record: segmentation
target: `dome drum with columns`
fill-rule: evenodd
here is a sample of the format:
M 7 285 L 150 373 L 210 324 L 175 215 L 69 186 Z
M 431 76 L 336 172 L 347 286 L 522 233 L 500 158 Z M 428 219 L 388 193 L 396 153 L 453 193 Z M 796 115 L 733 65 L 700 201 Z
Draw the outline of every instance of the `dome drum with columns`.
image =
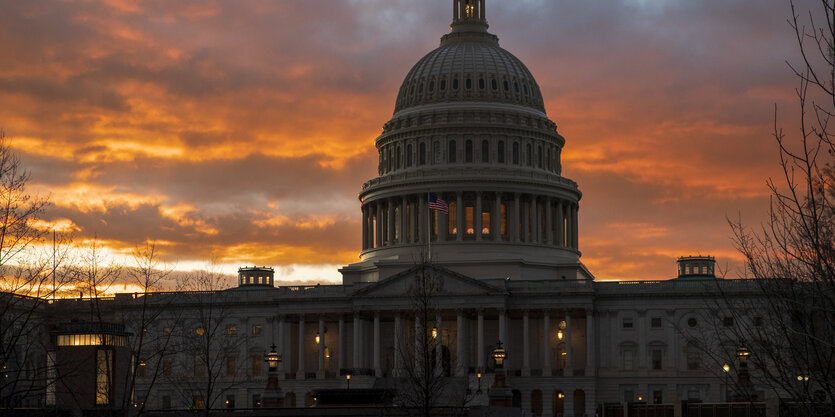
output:
M 380 264 L 409 266 L 425 258 L 464 274 L 485 278 L 508 277 L 516 279 L 592 279 L 579 262 L 578 212 L 581 195 L 576 183 L 562 176 L 561 153 L 566 140 L 557 132 L 557 125 L 547 117 L 538 84 L 523 62 L 499 46 L 498 37 L 487 32 L 484 0 L 455 0 L 451 32 L 441 38 L 440 46 L 423 57 L 409 72 L 401 86 L 392 117 L 375 142 L 379 155 L 378 177 L 366 183 L 359 195 L 362 205 L 362 243 L 361 262 L 342 269 L 345 282 L 378 281 L 381 277 Z M 428 209 L 429 193 L 449 203 L 449 214 Z

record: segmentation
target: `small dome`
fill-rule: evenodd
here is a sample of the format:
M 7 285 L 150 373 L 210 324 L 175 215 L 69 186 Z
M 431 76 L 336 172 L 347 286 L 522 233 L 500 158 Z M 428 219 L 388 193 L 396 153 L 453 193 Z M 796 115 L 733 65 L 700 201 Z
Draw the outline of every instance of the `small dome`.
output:
M 450 102 L 485 102 L 514 104 L 532 108 L 545 113 L 543 100 L 539 87 L 531 73 L 523 63 L 511 53 L 501 48 L 498 43 L 498 37 L 483 31 L 452 32 L 442 38 L 440 47 L 432 51 L 415 64 L 406 77 L 399 91 L 394 113 L 422 105 Z

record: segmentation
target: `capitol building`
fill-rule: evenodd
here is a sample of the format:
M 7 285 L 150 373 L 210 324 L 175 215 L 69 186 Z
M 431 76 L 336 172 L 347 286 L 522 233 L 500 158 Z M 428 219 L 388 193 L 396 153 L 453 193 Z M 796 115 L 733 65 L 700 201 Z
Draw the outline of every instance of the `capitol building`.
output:
M 84 343 L 82 326 L 102 322 L 85 332 L 101 331 L 105 322 L 120 325 L 109 330 L 130 346 L 140 335 L 154 341 L 128 360 L 103 356 L 104 360 L 138 364 L 133 396 L 148 410 L 199 408 L 254 408 L 260 406 L 269 374 L 262 358 L 273 349 L 282 358 L 277 370 L 283 408 L 312 407 L 318 390 L 389 389 L 416 366 L 403 350 L 414 349 L 420 334 L 430 331 L 435 346 L 432 351 L 452 406 L 487 406 L 497 370 L 491 353 L 501 344 L 507 355 L 503 368 L 512 406 L 528 416 L 566 416 L 623 415 L 635 405 L 658 415 L 681 416 L 686 403 L 721 403 L 729 400 L 738 376 L 721 368 L 723 360 L 736 368 L 737 357 L 717 358 L 705 353 L 704 336 L 724 318 L 718 306 L 724 289 L 739 282 L 715 278 L 713 257 L 697 256 L 671 260 L 671 279 L 662 281 L 598 282 L 581 261 L 581 232 L 578 228 L 582 194 L 576 182 L 562 175 L 561 151 L 573 138 L 564 138 L 546 112 L 543 96 L 531 71 L 489 32 L 484 0 L 455 0 L 450 31 L 442 36 L 438 47 L 418 60 L 405 77 L 394 105 L 394 112 L 374 142 L 379 154 L 378 176 L 360 186 L 362 230 L 359 262 L 341 267 L 342 285 L 277 286 L 271 267 L 248 267 L 240 269 L 237 287 L 221 291 L 120 294 L 104 300 L 59 300 L 43 307 L 57 351 Z M 427 322 L 416 319 L 414 290 L 417 276 L 432 275 L 432 318 Z M 44 394 L 52 404 L 73 388 L 57 384 Z M 771 399 L 754 385 L 750 396 L 765 404 Z M 207 378 L 216 378 L 214 391 L 199 388 Z M 96 404 L 113 400 L 97 392 Z

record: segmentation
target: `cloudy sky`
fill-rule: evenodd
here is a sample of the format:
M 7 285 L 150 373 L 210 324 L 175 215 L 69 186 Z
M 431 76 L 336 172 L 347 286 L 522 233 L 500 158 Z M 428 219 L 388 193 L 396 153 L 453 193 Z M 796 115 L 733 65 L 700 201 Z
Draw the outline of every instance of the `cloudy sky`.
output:
M 51 197 L 53 204 L 45 218 L 83 239 L 95 237 L 116 255 L 148 240 L 156 240 L 170 261 L 183 270 L 213 258 L 229 273 L 244 264 L 273 265 L 284 280 L 339 280 L 336 268 L 357 260 L 361 242 L 358 192 L 363 182 L 377 175 L 374 139 L 392 113 L 397 88 L 413 63 L 435 47 L 451 21 L 451 0 L 0 0 L 0 124 L 32 174 L 31 190 Z M 567 141 L 563 156 L 564 174 L 581 186 L 580 243 L 585 263 L 599 279 L 659 279 L 673 276 L 676 256 L 711 253 L 736 276 L 739 265 L 725 217 L 760 223 L 769 205 L 765 179 L 778 173 L 776 146 L 770 136 L 776 103 L 781 123 L 791 129 L 794 81 L 784 61 L 797 58 L 786 0 L 487 0 L 487 16 L 502 45 L 526 63 L 540 84 L 548 113 Z

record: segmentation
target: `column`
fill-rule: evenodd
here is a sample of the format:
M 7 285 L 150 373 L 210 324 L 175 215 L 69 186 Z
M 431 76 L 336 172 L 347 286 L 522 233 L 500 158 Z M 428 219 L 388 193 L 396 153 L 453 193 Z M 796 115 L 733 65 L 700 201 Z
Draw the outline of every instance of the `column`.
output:
M 393 365 L 394 369 L 393 373 L 395 377 L 399 377 L 401 374 L 403 369 L 402 360 L 403 350 L 402 336 L 403 332 L 401 315 L 400 311 L 395 312 L 394 325 L 394 363 Z
M 517 243 L 520 241 L 520 225 L 521 221 L 520 204 L 520 197 L 518 193 L 514 193 L 513 212 L 511 216 L 512 221 L 510 223 L 511 227 L 512 226 L 510 231 L 512 235 L 511 241 Z
M 403 196 L 400 209 L 400 231 L 399 242 L 402 244 L 406 244 L 408 235 L 408 225 L 407 208 L 408 204 L 407 197 Z
M 485 363 L 485 356 L 484 333 L 484 313 L 483 309 L 479 309 L 477 315 L 477 357 L 476 372 L 483 372 Z
M 502 241 L 501 219 L 502 221 L 501 210 L 501 193 L 496 193 L 495 195 L 493 213 L 491 219 L 493 225 L 491 231 L 494 241 Z
M 531 224 L 530 219 L 530 202 L 527 198 L 523 203 L 522 223 L 523 237 L 522 241 L 526 243 L 530 243 L 530 228 Z
M 565 247 L 565 233 L 564 229 L 565 223 L 564 210 L 564 206 L 562 201 L 558 201 L 557 204 L 558 211 L 557 216 L 556 239 L 556 245 L 560 247 Z
M 507 311 L 503 309 L 499 309 L 499 338 L 502 343 L 505 350 L 509 352 L 509 342 L 507 336 Z M 507 369 L 509 368 L 509 361 L 505 360 L 504 368 Z
M 547 377 L 552 375 L 552 369 L 550 361 L 552 349 L 551 344 L 550 321 L 550 310 L 543 310 L 543 317 L 544 343 L 543 350 L 542 375 Z
M 368 211 L 366 206 L 363 206 L 362 209 L 362 249 L 364 250 L 368 249 L 368 230 L 367 226 L 368 220 Z
M 446 241 L 448 235 L 449 223 L 449 215 L 439 211 L 438 214 L 438 241 Z
M 434 342 L 435 369 L 440 375 L 443 371 L 443 356 L 442 349 L 443 343 L 442 320 L 442 316 L 440 310 L 436 314 L 436 322 L 435 327 L 437 331 L 437 335 Z
M 456 197 L 457 199 L 456 203 L 457 217 L 457 225 L 456 223 L 457 232 L 456 241 L 463 241 L 464 231 L 464 218 L 463 195 L 461 192 L 458 192 Z
M 647 336 L 646 315 L 646 311 L 639 311 L 636 319 L 639 333 L 638 360 L 638 369 L 647 369 L 647 356 L 648 356 L 646 348 L 647 346 Z
M 454 2 L 453 4 L 454 12 L 454 16 L 453 21 L 458 21 L 459 19 L 459 4 L 458 2 Z
M 573 208 L 573 217 L 572 215 L 573 225 L 572 229 L 573 231 L 573 246 L 575 249 L 579 249 L 579 244 L 578 240 L 579 230 L 578 231 L 579 225 L 578 216 L 579 206 L 575 205 Z
M 338 335 L 337 358 L 337 375 L 341 374 L 339 371 L 347 368 L 345 361 L 344 352 L 345 341 L 344 322 L 344 317 L 340 314 L 338 322 Z
M 572 342 L 571 319 L 570 312 L 566 311 L 565 316 L 566 327 L 565 334 L 565 354 L 566 352 L 565 361 L 564 376 L 573 376 L 573 368 L 572 364 L 573 356 Z M 566 392 L 566 398 L 570 397 Z
M 382 377 L 383 375 L 381 364 L 381 350 L 380 327 L 380 312 L 375 312 L 373 320 L 373 359 L 374 375 L 377 377 Z
M 395 245 L 396 243 L 395 212 L 395 208 L 394 199 L 388 199 L 387 202 L 388 210 L 387 217 L 388 225 L 387 229 L 388 233 L 387 243 L 390 245 Z
M 534 232 L 532 233 L 532 237 L 535 243 L 542 243 L 542 221 L 540 211 L 540 207 L 538 202 L 538 198 L 534 195 L 532 198 L 532 217 L 533 215 L 532 227 L 534 228 Z
M 417 210 L 419 217 L 418 221 L 419 229 L 418 234 L 420 243 L 427 243 L 429 238 L 429 226 L 427 223 L 427 203 L 425 194 L 421 193 L 419 199 L 419 205 Z
M 474 211 L 474 227 L 475 237 L 477 241 L 482 240 L 482 231 L 483 227 L 482 222 L 482 192 L 476 192 L 476 203 Z
M 283 357 L 284 357 L 284 349 L 285 345 L 284 340 L 285 322 L 285 318 L 283 315 L 279 317 L 278 331 L 277 342 L 277 353 Z M 279 379 L 284 379 L 285 375 L 285 367 L 283 361 L 278 364 Z
M 457 309 L 457 347 L 456 374 L 458 376 L 466 376 L 468 373 L 467 349 L 466 342 L 466 323 L 463 309 Z
M 592 376 L 596 374 L 595 359 L 595 351 L 594 336 L 595 336 L 593 319 L 594 311 L 590 309 L 586 311 L 586 322 L 587 362 L 585 376 Z
M 319 340 L 317 348 L 318 348 L 318 365 L 316 377 L 318 379 L 325 379 L 325 322 L 324 317 L 319 317 L 319 328 L 318 330 Z
M 353 336 L 352 340 L 353 344 L 352 357 L 352 368 L 357 369 L 361 368 L 360 361 L 360 320 L 359 313 L 355 311 L 353 318 Z
M 305 380 L 305 361 L 304 354 L 305 348 L 304 337 L 305 339 L 304 332 L 305 323 L 304 320 L 304 315 L 300 315 L 299 318 L 298 330 L 299 328 L 298 336 L 298 366 L 296 378 L 298 380 Z
M 551 202 L 553 201 L 548 196 L 545 200 L 545 209 L 546 225 L 545 244 L 549 245 L 553 245 L 553 223 Z
M 376 220 L 375 224 L 376 234 L 375 232 L 376 237 L 375 248 L 382 248 L 384 243 L 383 238 L 382 205 L 379 201 L 375 202 Z
M 530 337 L 529 326 L 529 311 L 524 309 L 523 314 L 523 353 L 522 376 L 530 376 L 530 345 L 529 341 Z

